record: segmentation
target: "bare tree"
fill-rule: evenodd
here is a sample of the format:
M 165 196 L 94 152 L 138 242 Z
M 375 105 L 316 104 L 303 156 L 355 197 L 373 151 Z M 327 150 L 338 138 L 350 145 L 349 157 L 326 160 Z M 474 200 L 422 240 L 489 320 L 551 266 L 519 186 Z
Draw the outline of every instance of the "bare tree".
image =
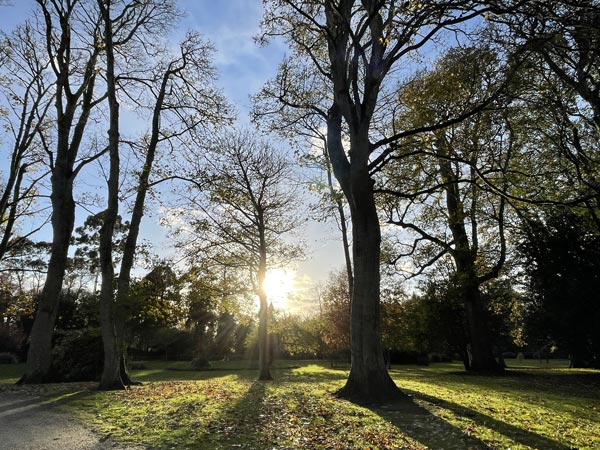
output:
M 40 183 L 47 174 L 43 166 L 44 154 L 41 141 L 46 137 L 42 134 L 48 126 L 48 113 L 53 97 L 46 75 L 49 63 L 40 46 L 39 36 L 36 36 L 30 24 L 26 24 L 17 28 L 10 36 L 3 36 L 0 54 L 0 60 L 3 68 L 2 85 L 3 103 L 6 108 L 5 114 L 0 113 L 10 137 L 6 150 L 9 163 L 0 200 L 0 262 L 8 252 L 41 228 L 45 221 L 29 230 L 16 234 L 21 219 L 33 220 L 36 214 L 43 205 L 39 205 Z
M 207 156 L 201 169 L 206 197 L 196 198 L 193 204 L 197 209 L 192 221 L 194 230 L 189 241 L 184 244 L 187 252 L 200 252 L 214 264 L 245 273 L 259 299 L 259 380 L 271 380 L 268 335 L 268 300 L 265 288 L 265 279 L 268 267 L 282 265 L 301 254 L 300 247 L 287 243 L 283 238 L 299 225 L 297 210 L 298 203 L 291 175 L 291 166 L 283 155 L 266 142 L 257 140 L 247 131 L 227 134 L 217 139 L 212 152 Z
M 67 260 L 67 254 L 75 220 L 75 204 L 73 189 L 75 179 L 84 167 L 108 152 L 111 163 L 108 178 L 109 187 L 107 220 L 101 231 L 101 265 L 105 283 L 115 275 L 110 275 L 112 264 L 112 230 L 118 209 L 118 205 L 119 155 L 118 102 L 116 96 L 115 54 L 119 54 L 121 59 L 133 63 L 136 59 L 132 53 L 138 48 L 132 43 L 137 36 L 153 28 L 159 34 L 174 15 L 172 2 L 134 1 L 129 2 L 119 1 L 113 5 L 90 0 L 82 1 L 54 1 L 38 0 L 41 28 L 38 32 L 46 41 L 46 53 L 55 79 L 56 111 L 55 149 L 50 149 L 50 142 L 45 142 L 45 149 L 50 162 L 51 173 L 53 242 L 46 280 L 32 332 L 26 372 L 22 381 L 27 382 L 43 381 L 47 377 L 50 366 L 50 345 L 58 298 L 62 286 Z M 107 148 L 80 157 L 80 149 L 85 141 L 88 124 L 93 109 L 104 102 L 109 97 L 109 142 Z M 106 74 L 108 90 L 98 96 L 94 91 L 100 74 Z M 104 287 L 104 298 L 112 299 L 112 285 Z M 119 10 L 115 17 L 106 17 L 111 5 Z M 107 63 L 106 69 L 102 70 L 103 62 Z
M 114 34 L 111 4 L 111 0 L 97 0 L 104 27 L 104 49 L 106 60 L 106 77 L 109 112 L 108 145 L 109 161 L 109 173 L 107 181 L 107 207 L 103 213 L 103 221 L 100 231 L 99 254 L 100 261 L 99 266 L 102 277 L 100 295 L 100 317 L 104 354 L 104 362 L 100 385 L 101 389 L 123 388 L 123 384 L 120 378 L 119 365 L 119 356 L 117 345 L 113 299 L 114 267 L 112 250 L 114 229 L 118 214 L 119 177 L 120 169 L 119 140 L 119 104 L 117 98 L 117 90 L 115 68 Z M 126 15 L 130 6 L 125 4 L 120 14 Z M 137 20 L 137 13 L 132 14 Z
M 44 59 L 49 62 L 54 79 L 56 125 L 54 143 L 48 141 L 44 142 L 51 173 L 51 193 L 53 238 L 46 280 L 43 288 L 30 338 L 26 370 L 21 382 L 40 382 L 47 379 L 50 371 L 50 348 L 59 297 L 67 263 L 67 255 L 75 219 L 75 201 L 73 195 L 73 187 L 75 179 L 85 165 L 99 158 L 102 152 L 82 158 L 79 154 L 92 109 L 104 100 L 105 95 L 95 96 L 98 60 L 101 50 L 101 20 L 93 1 L 78 2 L 70 0 L 53 1 L 37 0 L 41 28 L 35 31 L 46 41 Z
M 98 0 L 105 26 L 106 68 L 110 119 L 109 138 L 110 167 L 108 181 L 108 203 L 101 232 L 100 252 L 103 277 L 101 296 L 103 337 L 105 346 L 105 364 L 101 384 L 104 389 L 122 388 L 124 382 L 130 383 L 124 364 L 123 349 L 124 317 L 122 313 L 129 294 L 130 276 L 134 261 L 141 220 L 144 213 L 146 197 L 151 186 L 161 181 L 150 181 L 156 156 L 161 150 L 172 152 L 177 143 L 190 139 L 190 133 L 199 134 L 225 119 L 229 109 L 222 95 L 213 87 L 214 73 L 210 60 L 212 48 L 197 34 L 189 33 L 180 45 L 179 54 L 172 55 L 160 45 L 165 42 L 164 34 L 177 15 L 173 3 L 150 0 L 143 2 L 109 2 Z M 131 144 L 144 155 L 134 189 L 136 194 L 119 274 L 116 297 L 113 292 L 115 277 L 111 249 L 112 231 L 118 210 L 120 165 L 119 114 L 118 94 L 127 97 L 145 111 L 150 111 L 150 133 L 139 142 Z M 141 61 L 132 60 L 131 51 L 116 53 L 125 44 L 136 49 L 136 54 Z M 114 73 L 120 65 L 121 74 Z M 112 48 L 116 42 L 120 46 Z
M 322 197 L 317 212 L 317 220 L 327 217 L 333 216 L 340 230 L 349 293 L 352 294 L 353 276 L 349 231 L 348 227 L 347 206 L 343 194 L 334 182 L 333 171 L 327 150 L 326 107 L 327 99 L 322 96 L 327 89 L 327 82 L 321 77 L 308 75 L 310 68 L 301 62 L 287 58 L 281 65 L 280 72 L 276 80 L 268 82 L 253 99 L 252 119 L 258 126 L 277 133 L 290 141 L 299 157 L 300 163 L 325 175 L 325 183 L 313 180 L 309 180 L 309 187 Z M 278 103 L 284 101 L 285 107 Z
M 179 53 L 171 55 L 165 49 L 160 55 L 168 55 L 170 60 L 163 56 L 149 72 L 150 77 L 120 76 L 122 80 L 142 86 L 147 101 L 130 97 L 141 110 L 149 113 L 150 129 L 134 146 L 143 156 L 141 169 L 136 171 L 137 181 L 133 189 L 135 196 L 131 212 L 130 223 L 117 282 L 117 292 L 114 306 L 117 310 L 116 323 L 117 348 L 120 356 L 120 377 L 124 383 L 131 384 L 125 365 L 123 336 L 125 327 L 124 314 L 130 289 L 131 274 L 135 258 L 141 222 L 145 211 L 146 199 L 151 189 L 164 181 L 176 178 L 163 163 L 158 171 L 155 165 L 157 158 L 171 154 L 177 146 L 185 147 L 192 138 L 212 134 L 213 126 L 229 123 L 231 119 L 230 107 L 219 90 L 214 87 L 215 73 L 211 60 L 213 48 L 196 33 L 189 33 L 179 46 Z

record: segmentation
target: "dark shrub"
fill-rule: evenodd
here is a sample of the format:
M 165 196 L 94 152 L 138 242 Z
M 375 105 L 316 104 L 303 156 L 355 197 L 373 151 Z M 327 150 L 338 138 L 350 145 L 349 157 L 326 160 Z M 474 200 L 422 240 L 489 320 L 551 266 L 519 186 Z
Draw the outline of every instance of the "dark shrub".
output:
M 79 330 L 59 330 L 56 334 L 54 346 L 52 350 L 52 372 L 54 381 L 62 381 L 66 382 L 75 381 L 95 381 L 99 380 L 102 370 L 103 364 L 103 347 L 101 333 L 98 328 L 86 328 Z
M 206 369 L 210 367 L 210 363 L 208 359 L 204 357 L 196 357 L 198 358 L 194 358 L 191 362 L 190 365 L 192 369 L 197 370 Z
M 10 353 L 2 352 L 4 353 L 0 353 L 0 364 L 15 364 L 18 362 L 16 356 Z
M 389 353 L 389 360 L 390 364 L 411 364 L 428 365 L 429 361 L 427 354 L 421 353 L 416 351 L 412 351 L 391 350 Z
M 27 334 L 20 327 L 14 326 L 5 326 L 0 323 L 0 353 L 8 353 L 17 358 L 17 362 L 25 359 L 27 351 Z

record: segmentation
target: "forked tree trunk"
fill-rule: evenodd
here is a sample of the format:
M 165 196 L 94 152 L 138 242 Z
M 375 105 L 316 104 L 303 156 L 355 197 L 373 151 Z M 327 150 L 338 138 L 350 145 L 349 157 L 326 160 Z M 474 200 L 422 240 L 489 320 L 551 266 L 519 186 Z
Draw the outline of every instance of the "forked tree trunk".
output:
M 61 44 L 56 55 L 49 49 L 48 57 L 53 61 L 52 68 L 56 78 L 55 82 L 56 94 L 55 100 L 56 114 L 56 151 L 54 155 L 51 180 L 52 227 L 53 233 L 50 258 L 45 282 L 39 301 L 37 311 L 29 341 L 29 348 L 25 373 L 19 382 L 30 383 L 48 381 L 50 377 L 52 332 L 54 328 L 59 299 L 67 264 L 67 256 L 75 219 L 75 204 L 73 198 L 73 182 L 79 171 L 85 164 L 93 161 L 95 156 L 79 162 L 77 168 L 78 154 L 91 110 L 95 106 L 94 91 L 96 76 L 96 63 L 100 47 L 95 46 L 90 49 L 89 57 L 85 64 L 80 86 L 77 90 L 71 84 L 73 67 L 71 59 L 71 21 L 74 4 L 69 4 L 65 10 L 54 3 L 38 2 L 45 18 L 50 18 L 52 9 L 60 15 L 60 22 L 54 25 L 50 19 L 45 22 L 47 36 L 59 36 Z M 77 110 L 81 113 L 76 119 Z
M 108 181 L 107 207 L 103 215 L 103 222 L 100 232 L 99 254 L 102 279 L 100 295 L 100 317 L 104 354 L 104 365 L 99 388 L 103 390 L 124 389 L 120 368 L 120 352 L 117 338 L 114 287 L 115 280 L 113 262 L 113 238 L 114 228 L 118 215 L 118 204 L 120 161 L 119 154 L 119 106 L 116 95 L 116 89 L 111 17 L 110 16 L 110 1 L 98 0 L 104 23 L 104 34 L 107 65 L 106 72 L 109 109 L 109 157 L 110 163 Z
M 19 383 L 38 383 L 52 381 L 52 377 L 50 373 L 51 365 L 51 350 L 52 338 L 58 306 L 59 298 L 66 268 L 69 243 L 74 226 L 75 212 L 75 205 L 72 195 L 72 181 L 66 174 L 64 169 L 57 165 L 52 176 L 52 193 L 51 198 L 53 211 L 51 219 L 53 235 L 50 258 L 45 283 L 40 296 L 34 322 L 29 338 L 29 347 L 25 372 Z
M 493 347 L 489 332 L 487 314 L 484 308 L 480 292 L 480 284 L 475 265 L 476 252 L 472 248 L 467 233 L 465 223 L 465 214 L 457 179 L 447 158 L 439 158 L 439 166 L 442 177 L 446 185 L 445 190 L 448 215 L 448 222 L 454 242 L 454 247 L 452 254 L 456 267 L 456 278 L 461 294 L 464 307 L 468 336 L 467 341 L 471 347 L 466 349 L 468 354 L 465 360 L 465 369 L 474 372 L 500 372 L 504 369 L 498 364 L 493 355 Z M 439 152 L 442 156 L 446 156 L 448 152 L 445 151 L 442 139 Z
M 372 8 L 373 16 L 367 20 L 372 35 L 373 43 L 369 50 L 368 63 L 364 67 L 364 75 L 358 67 L 366 55 L 357 53 L 354 60 L 353 51 L 360 52 L 356 47 L 350 52 L 349 48 L 361 45 L 354 41 L 351 29 L 354 25 L 354 1 L 336 2 L 327 0 L 324 4 L 327 28 L 327 43 L 334 99 L 333 104 L 328 113 L 327 124 L 328 152 L 334 173 L 342 188 L 351 212 L 353 271 L 353 290 L 351 300 L 351 371 L 345 386 L 337 394 L 358 402 L 380 402 L 403 398 L 402 394 L 388 374 L 383 355 L 380 337 L 380 229 L 373 191 L 373 182 L 369 173 L 369 158 L 371 151 L 369 132 L 379 93 L 380 83 L 385 75 L 384 52 L 377 38 L 381 35 L 380 20 L 376 8 Z M 350 150 L 347 156 L 342 144 L 342 115 L 347 125 L 350 137 Z M 362 2 L 365 7 L 375 5 Z

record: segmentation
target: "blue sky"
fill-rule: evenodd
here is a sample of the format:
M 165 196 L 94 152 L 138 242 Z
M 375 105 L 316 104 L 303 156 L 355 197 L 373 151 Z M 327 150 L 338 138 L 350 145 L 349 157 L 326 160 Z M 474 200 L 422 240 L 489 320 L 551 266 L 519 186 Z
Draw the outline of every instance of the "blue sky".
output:
M 253 37 L 257 35 L 262 14 L 262 0 L 180 0 L 178 4 L 185 15 L 175 33 L 174 42 L 189 29 L 197 30 L 212 42 L 216 48 L 215 63 L 219 73 L 218 84 L 236 108 L 240 123 L 244 124 L 248 122 L 248 111 L 250 107 L 250 95 L 256 93 L 264 83 L 273 76 L 286 51 L 284 43 L 274 42 L 264 48 L 254 43 Z M 330 271 L 341 267 L 343 263 L 343 255 L 338 233 L 335 226 L 319 223 L 308 223 L 303 233 L 309 253 L 306 260 L 298 264 L 298 277 L 305 289 L 311 290 L 309 283 L 326 279 Z M 8 6 L 0 6 L 0 28 L 6 33 L 28 17 L 35 6 L 34 0 L 11 0 Z M 172 244 L 166 240 L 164 231 L 156 225 L 157 217 L 145 216 L 143 237 L 154 242 L 162 241 L 165 251 Z M 85 212 L 79 212 L 78 223 L 85 219 Z M 48 239 L 50 231 L 48 226 L 44 239 Z

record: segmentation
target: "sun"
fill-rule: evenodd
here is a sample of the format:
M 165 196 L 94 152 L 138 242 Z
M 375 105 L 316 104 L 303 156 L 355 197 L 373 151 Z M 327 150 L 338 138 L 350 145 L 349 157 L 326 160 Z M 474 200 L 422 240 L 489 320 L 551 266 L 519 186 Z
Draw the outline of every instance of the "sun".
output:
M 289 295 L 294 292 L 295 273 L 293 270 L 282 268 L 275 268 L 267 271 L 264 286 L 268 302 L 273 304 L 276 309 L 284 309 L 286 308 Z

